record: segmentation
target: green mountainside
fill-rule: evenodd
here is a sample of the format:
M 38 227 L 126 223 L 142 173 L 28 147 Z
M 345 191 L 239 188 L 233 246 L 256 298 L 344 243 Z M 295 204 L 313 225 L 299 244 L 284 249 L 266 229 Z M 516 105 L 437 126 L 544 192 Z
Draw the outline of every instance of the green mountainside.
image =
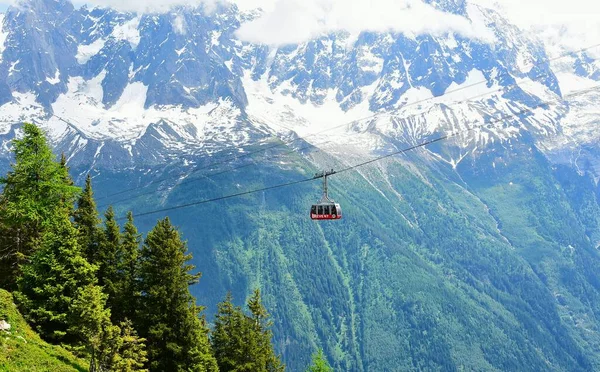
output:
M 59 372 L 88 371 L 89 362 L 77 358 L 61 347 L 48 344 L 41 339 L 27 324 L 17 309 L 11 294 L 4 290 L 0 289 L 0 321 L 5 321 L 11 326 L 9 331 L 0 331 L 0 371 L 15 372 L 15 371 L 44 372 L 48 371 Z
M 187 240 L 187 246 L 177 238 L 167 245 L 183 253 L 186 247 L 193 255 L 192 263 L 203 273 L 200 283 L 191 288 L 198 304 L 204 306 L 208 329 L 217 329 L 216 306 L 223 298 L 233 298 L 236 305 L 251 303 L 251 295 L 256 288 L 272 317 L 275 352 L 280 353 L 288 371 L 303 371 L 320 348 L 334 370 L 349 371 L 461 370 L 582 371 L 600 370 L 600 282 L 599 277 L 600 191 L 595 180 L 568 167 L 551 164 L 533 144 L 522 141 L 505 146 L 498 143 L 464 158 L 458 166 L 440 160 L 453 148 L 438 146 L 330 177 L 330 195 L 344 207 L 342 221 L 311 221 L 308 215 L 309 205 L 321 196 L 319 180 L 177 209 L 173 206 L 305 179 L 321 168 L 341 169 L 357 161 L 349 154 L 346 164 L 319 151 L 298 154 L 284 149 L 256 158 L 242 170 L 227 172 L 220 166 L 217 176 L 207 177 L 205 172 L 191 172 L 182 178 L 183 168 L 175 165 L 118 172 L 95 168 L 93 175 L 94 188 L 101 212 L 110 204 L 115 205 L 116 219 L 111 217 L 111 231 L 120 231 L 126 211 L 134 211 L 136 224 L 144 234 L 162 224 Z M 0 317 L 11 324 L 11 333 L 3 332 L 1 363 L 3 370 L 81 370 L 85 364 L 60 348 L 45 344 L 28 328 L 15 309 L 9 294 L 3 291 Z M 42 254 L 65 254 L 64 241 L 48 234 Z M 39 265 L 26 271 L 28 280 L 43 284 L 46 272 Z M 135 187 L 144 195 L 135 199 L 132 193 L 102 197 Z M 111 248 L 112 241 L 107 234 L 100 247 Z M 142 212 L 167 207 L 162 213 L 146 215 Z M 86 169 L 71 169 L 73 175 L 86 175 Z M 155 340 L 154 353 L 166 351 Z M 156 282 L 160 287 L 168 276 L 162 275 Z M 182 289 L 194 280 L 182 278 Z M 168 323 L 172 317 L 163 312 L 160 316 Z M 156 307 L 146 305 L 145 312 L 152 313 Z M 190 268 L 182 261 L 173 267 Z M 62 225 L 70 226 L 66 214 Z M 265 319 L 264 330 L 271 328 Z M 158 273 L 165 265 L 157 264 Z
M 455 169 L 423 150 L 384 163 L 331 177 L 330 195 L 344 206 L 342 221 L 314 222 L 308 218 L 308 206 L 320 197 L 320 181 L 167 212 L 186 239 L 204 279 L 192 289 L 201 304 L 215 304 L 229 289 L 241 304 L 253 288 L 260 287 L 274 322 L 275 345 L 290 370 L 300 370 L 310 363 L 310 355 L 322 348 L 336 371 L 465 370 L 580 371 L 600 368 L 600 338 L 598 318 L 600 303 L 600 256 L 596 249 L 600 235 L 598 189 L 592 179 L 550 164 L 533 146 L 522 142 L 505 149 L 499 146 L 468 157 Z M 184 182 L 166 181 L 142 189 L 156 193 L 116 202 L 117 215 L 130 209 L 137 213 L 301 179 L 316 172 L 315 163 L 340 169 L 338 161 L 318 153 L 303 157 L 286 153 L 271 163 L 260 157 L 253 166 L 206 179 L 204 171 L 190 174 Z M 174 167 L 163 170 L 117 173 L 101 170 L 94 178 L 98 197 L 180 173 L 182 168 Z M 143 232 L 150 228 L 162 214 L 136 218 Z M 216 309 L 209 305 L 206 318 L 211 322 Z M 431 149 L 443 155 L 446 148 Z

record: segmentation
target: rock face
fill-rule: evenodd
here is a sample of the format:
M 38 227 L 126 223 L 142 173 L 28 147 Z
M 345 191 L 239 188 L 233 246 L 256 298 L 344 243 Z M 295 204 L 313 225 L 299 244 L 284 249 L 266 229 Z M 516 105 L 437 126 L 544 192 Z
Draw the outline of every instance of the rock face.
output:
M 258 12 L 242 12 L 234 5 L 221 5 L 209 13 L 201 8 L 176 8 L 165 14 L 128 14 L 107 8 L 74 8 L 69 1 L 29 0 L 9 9 L 0 19 L 0 133 L 11 133 L 10 126 L 22 120 L 34 120 L 46 126 L 60 150 L 71 154 L 71 164 L 89 165 L 92 154 L 94 165 L 116 168 L 141 164 L 155 164 L 189 155 L 207 154 L 225 146 L 244 146 L 289 130 L 302 134 L 338 124 L 339 129 L 328 132 L 333 139 L 357 130 L 370 132 L 371 141 L 355 141 L 370 151 L 376 143 L 414 143 L 432 135 L 506 114 L 535 108 L 535 115 L 520 115 L 510 124 L 513 130 L 495 128 L 476 134 L 480 137 L 461 147 L 484 145 L 494 138 L 501 141 L 528 133 L 538 137 L 559 134 L 568 103 L 542 44 L 509 23 L 494 11 L 463 2 L 439 1 L 431 3 L 438 8 L 487 27 L 496 40 L 484 40 L 453 34 L 441 35 L 362 32 L 357 38 L 343 32 L 322 35 L 305 43 L 276 48 L 239 41 L 234 34 L 241 24 L 258 16 Z M 569 72 L 564 79 L 579 78 L 589 82 L 599 80 L 600 63 L 584 52 L 564 60 Z M 387 114 L 376 121 L 359 119 L 376 114 Z M 537 107 L 546 100 L 558 101 L 558 105 Z M 456 164 L 460 156 L 445 160 Z

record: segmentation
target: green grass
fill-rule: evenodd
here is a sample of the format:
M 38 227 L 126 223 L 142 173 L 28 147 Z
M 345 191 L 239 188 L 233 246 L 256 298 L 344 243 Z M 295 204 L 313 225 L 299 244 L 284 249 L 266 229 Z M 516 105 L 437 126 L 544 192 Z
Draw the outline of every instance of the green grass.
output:
M 0 331 L 0 371 L 15 371 L 40 372 L 44 371 L 60 372 L 87 371 L 87 362 L 74 356 L 60 346 L 51 345 L 43 341 L 27 324 L 17 309 L 13 301 L 12 295 L 8 292 L 0 289 L 0 319 L 8 322 L 11 326 L 10 331 Z

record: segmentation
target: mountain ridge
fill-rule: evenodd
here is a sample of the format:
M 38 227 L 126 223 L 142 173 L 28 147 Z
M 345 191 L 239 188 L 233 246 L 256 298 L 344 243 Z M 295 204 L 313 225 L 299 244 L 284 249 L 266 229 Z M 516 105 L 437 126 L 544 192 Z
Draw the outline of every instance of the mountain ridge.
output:
M 397 122 L 447 104 L 461 106 L 455 118 L 471 122 L 536 103 L 550 96 L 559 98 L 561 94 L 558 81 L 548 64 L 543 46 L 524 35 L 494 11 L 464 2 L 431 2 L 436 6 L 471 18 L 495 30 L 497 40 L 493 45 L 453 34 L 443 38 L 424 35 L 406 37 L 402 34 L 364 32 L 348 47 L 348 34 L 337 32 L 303 44 L 272 48 L 239 41 L 234 34 L 240 24 L 256 17 L 257 13 L 239 12 L 235 5 L 221 6 L 208 15 L 200 8 L 175 8 L 170 13 L 148 14 L 121 13 L 107 8 L 75 8 L 67 1 L 51 2 L 33 0 L 23 3 L 24 10 L 10 7 L 2 22 L 6 38 L 0 72 L 9 86 L 1 98 L 4 125 L 28 118 L 43 123 L 56 143 L 73 143 L 94 140 L 113 143 L 130 154 L 129 164 L 150 160 L 151 156 L 176 158 L 182 153 L 168 146 L 171 136 L 162 133 L 155 154 L 146 154 L 137 160 L 132 149 L 148 129 L 162 122 L 179 134 L 186 132 L 185 126 L 196 126 L 186 150 L 207 144 L 225 129 L 231 133 L 224 140 L 240 146 L 291 130 L 301 135 L 307 133 L 307 127 L 318 128 L 328 126 L 327 122 L 350 123 L 371 114 L 391 114 Z M 445 128 L 444 123 L 429 125 L 427 131 L 414 132 L 407 123 L 394 136 L 411 133 L 408 140 L 414 142 Z M 20 57 L 31 45 L 40 45 L 51 58 L 23 61 Z M 560 113 L 549 109 L 550 121 L 536 120 L 542 131 L 557 131 Z M 48 13 L 64 18 L 59 28 L 47 17 Z M 453 100 L 454 91 L 476 91 L 474 95 L 462 94 Z M 423 115 L 421 120 L 435 123 L 440 117 Z M 77 150 L 71 146 L 61 145 L 68 153 Z M 52 43 L 53 38 L 63 38 L 65 43 Z M 346 131 L 334 131 L 331 136 L 341 135 Z M 305 112 L 315 112 L 311 117 L 304 117 Z M 47 26 L 46 32 L 39 32 L 40 26 Z M 212 116 L 216 108 L 224 111 Z M 374 124 L 387 127 L 393 123 Z

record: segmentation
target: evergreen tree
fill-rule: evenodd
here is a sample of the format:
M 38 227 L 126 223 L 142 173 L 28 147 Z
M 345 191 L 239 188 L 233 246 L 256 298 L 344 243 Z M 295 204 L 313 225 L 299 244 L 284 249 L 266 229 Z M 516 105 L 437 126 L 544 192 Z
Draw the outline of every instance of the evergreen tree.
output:
M 261 302 L 260 293 L 257 289 L 247 304 L 251 315 L 245 315 L 241 308 L 233 305 L 231 294 L 227 295 L 226 299 L 218 305 L 218 311 L 215 321 L 215 328 L 211 339 L 215 355 L 220 371 L 256 372 L 284 371 L 284 367 L 274 352 L 271 342 L 272 335 L 270 330 L 271 324 L 269 320 L 269 315 Z
M 50 220 L 41 240 L 40 246 L 31 258 L 31 262 L 23 266 L 22 275 L 18 281 L 19 290 L 15 295 L 27 319 L 43 337 L 51 341 L 69 344 L 74 344 L 76 340 L 68 332 L 71 325 L 69 317 L 70 309 L 78 294 L 79 289 L 96 283 L 96 267 L 88 263 L 81 253 L 77 239 L 77 233 L 69 220 L 68 210 L 64 209 Z
M 139 263 L 141 236 L 138 232 L 133 220 L 133 214 L 128 212 L 127 217 L 127 221 L 123 229 L 121 247 L 121 258 L 118 269 L 118 292 L 115 304 L 113 308 L 113 317 L 116 321 L 135 320 L 135 313 L 140 296 L 138 289 Z
M 144 365 L 147 361 L 147 354 L 145 346 L 145 339 L 139 338 L 130 321 L 121 322 L 121 334 L 119 351 L 114 360 L 112 371 L 117 372 L 132 372 L 136 371 L 141 372 L 147 372 L 148 370 L 144 368 Z
M 145 362 L 147 361 L 144 340 L 138 337 L 132 327 L 130 322 L 123 322 L 120 327 L 113 325 L 110 319 L 110 311 L 106 306 L 106 295 L 102 292 L 100 287 L 95 285 L 89 285 L 79 290 L 71 308 L 72 325 L 70 331 L 74 334 L 78 335 L 90 360 L 90 371 L 113 371 L 117 372 L 146 371 L 143 367 Z
M 62 166 L 56 161 L 48 144 L 43 131 L 34 125 L 25 123 L 23 127 L 23 138 L 13 140 L 15 162 L 5 178 L 0 178 L 0 183 L 3 187 L 3 191 L 0 197 L 0 286 L 13 291 L 16 287 L 16 280 L 19 275 L 21 266 L 26 263 L 34 252 L 48 220 L 54 216 L 57 209 L 69 208 L 79 188 L 74 187 L 66 166 Z
M 228 293 L 224 301 L 218 304 L 218 311 L 215 317 L 215 326 L 211 336 L 211 341 L 215 357 L 218 363 L 219 371 L 223 372 L 232 371 L 249 371 L 253 369 L 252 358 L 247 338 L 249 331 L 249 323 L 247 318 L 240 307 L 234 306 L 232 299 L 231 293 Z
M 203 309 L 196 305 L 193 297 L 189 291 L 189 286 L 198 282 L 200 274 L 192 274 L 193 266 L 187 263 L 191 258 L 185 243 L 181 241 L 178 231 L 172 225 L 167 217 L 156 225 L 146 238 L 141 252 L 140 285 L 141 301 L 137 318 L 139 334 L 147 340 L 149 367 L 150 371 L 218 371 L 216 361 L 212 355 L 208 339 L 208 331 L 204 319 L 197 316 Z
M 69 173 L 70 169 L 67 164 L 67 159 L 64 153 L 61 153 L 61 156 L 59 164 L 60 172 L 63 176 L 62 182 L 66 185 L 73 187 L 75 183 L 74 182 Z M 62 205 L 63 203 L 65 207 L 69 208 L 70 216 L 72 217 L 74 216 L 73 197 L 69 200 L 62 200 Z
M 248 302 L 248 307 L 250 311 L 250 316 L 253 338 L 249 341 L 255 349 L 251 352 L 257 356 L 259 367 L 261 371 L 283 371 L 284 367 L 281 362 L 279 357 L 275 353 L 272 343 L 272 330 L 271 332 L 272 323 L 269 315 L 261 300 L 260 290 L 256 289 Z
M 98 247 L 100 239 L 98 230 L 98 226 L 100 222 L 93 194 L 91 176 L 88 174 L 86 179 L 85 186 L 77 202 L 77 208 L 74 213 L 74 223 L 78 231 L 80 245 L 84 251 L 86 257 L 90 263 L 95 263 L 97 259 Z
M 72 186 L 74 185 L 74 181 L 72 179 L 69 174 L 70 169 L 67 164 L 67 160 L 66 156 L 63 151 L 63 153 L 61 153 L 61 158 L 59 164 L 61 171 L 63 175 L 67 176 L 63 178 L 63 182 L 67 185 Z
M 110 310 L 106 308 L 106 295 L 102 292 L 101 287 L 94 285 L 88 285 L 79 289 L 70 309 L 70 326 L 69 331 L 78 337 L 79 341 L 82 345 L 81 349 L 85 350 L 90 360 L 90 372 L 105 371 L 112 370 L 113 363 L 119 347 L 120 342 L 120 329 L 112 324 L 110 320 Z
M 98 280 L 100 285 L 104 287 L 104 291 L 108 296 L 108 303 L 110 308 L 114 308 L 118 301 L 119 288 L 120 284 L 119 269 L 122 260 L 121 249 L 121 240 L 120 229 L 116 221 L 114 211 L 111 205 L 105 213 L 104 227 L 101 232 L 101 237 L 98 243 L 97 262 L 98 268 Z
M 307 372 L 333 372 L 333 368 L 329 365 L 323 353 L 323 349 L 319 349 L 319 351 L 312 356 L 312 363 L 307 370 Z

